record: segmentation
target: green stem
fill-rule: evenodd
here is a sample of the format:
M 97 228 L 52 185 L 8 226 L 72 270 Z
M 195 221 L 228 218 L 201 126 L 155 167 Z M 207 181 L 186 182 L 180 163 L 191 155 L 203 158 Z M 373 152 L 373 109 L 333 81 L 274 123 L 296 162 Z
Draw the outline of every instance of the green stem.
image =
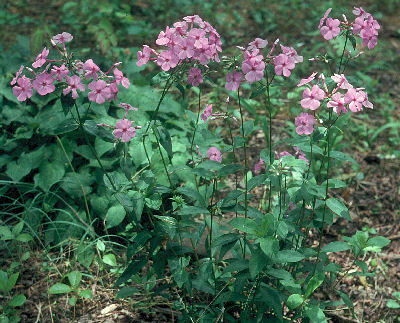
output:
M 194 151 L 193 149 L 195 137 L 197 130 L 199 120 L 200 116 L 201 108 L 201 91 L 199 87 L 198 104 L 198 110 L 196 122 L 193 134 L 191 141 L 191 153 L 192 163 L 194 166 Z M 199 193 L 199 188 L 198 184 L 197 177 L 198 176 L 194 175 L 196 188 Z

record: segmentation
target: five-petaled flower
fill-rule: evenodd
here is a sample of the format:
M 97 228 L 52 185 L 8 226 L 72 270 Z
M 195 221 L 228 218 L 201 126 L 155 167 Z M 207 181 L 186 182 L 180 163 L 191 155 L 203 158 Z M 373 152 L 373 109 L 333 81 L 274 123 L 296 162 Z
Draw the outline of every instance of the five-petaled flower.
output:
M 214 147 L 210 147 L 207 151 L 207 155 L 210 160 L 216 161 L 220 163 L 222 162 L 222 158 L 221 153 L 217 148 L 213 146 Z
M 85 91 L 85 85 L 81 83 L 81 79 L 79 76 L 75 75 L 74 75 L 70 77 L 68 76 L 67 75 L 66 80 L 68 84 L 68 87 L 63 90 L 63 94 L 66 95 L 71 92 L 72 92 L 72 97 L 77 100 L 78 96 L 77 90 L 84 91 Z
M 313 131 L 313 126 L 316 122 L 315 118 L 311 115 L 303 112 L 297 117 L 295 119 L 296 130 L 297 134 L 302 135 L 304 134 L 307 135 L 311 134 Z
M 93 91 L 88 93 L 88 96 L 89 100 L 97 103 L 100 104 L 104 103 L 106 98 L 108 98 L 111 94 L 111 92 L 105 81 L 101 80 L 96 80 L 98 81 L 92 81 L 92 82 L 88 84 L 88 88 Z
M 28 98 L 30 98 L 33 94 L 32 86 L 31 81 L 30 79 L 24 76 L 21 77 L 16 80 L 17 85 L 14 86 L 12 90 L 14 95 L 17 97 L 18 101 L 24 101 Z
M 33 66 L 31 67 L 38 68 L 44 65 L 46 62 L 49 52 L 49 50 L 45 47 L 42 51 L 36 58 L 35 62 L 31 65 Z
M 120 137 L 122 142 L 129 142 L 131 138 L 135 137 L 136 132 L 136 128 L 132 127 L 132 121 L 125 119 L 120 119 L 122 120 L 118 120 L 116 124 L 116 128 L 113 132 L 114 135 L 118 140 Z

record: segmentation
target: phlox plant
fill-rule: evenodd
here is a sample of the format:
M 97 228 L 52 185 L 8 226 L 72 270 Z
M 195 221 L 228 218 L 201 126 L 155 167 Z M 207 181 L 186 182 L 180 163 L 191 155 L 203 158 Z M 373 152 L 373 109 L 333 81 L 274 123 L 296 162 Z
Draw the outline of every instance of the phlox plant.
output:
M 327 10 L 318 26 L 322 42 L 343 36 L 345 42 L 341 56 L 332 57 L 322 54 L 309 60 L 312 73 L 299 81 L 296 87 L 305 89 L 297 104 L 302 112 L 293 118 L 292 136 L 285 147 L 273 142 L 272 86 L 278 78 L 283 85 L 286 79 L 292 77 L 297 64 L 307 64 L 294 47 L 283 45 L 280 40 L 255 39 L 245 46 L 236 46 L 237 54 L 231 57 L 224 56 L 221 38 L 216 29 L 197 15 L 189 16 L 160 32 L 154 44 L 146 44 L 137 54 L 139 67 L 154 62 L 162 70 L 158 78 L 164 85 L 148 121 L 138 125 L 131 116 L 140 111 L 129 103 L 118 103 L 126 114 L 112 122 L 98 123 L 95 128 L 88 126 L 88 110 L 107 102 L 116 104 L 121 86 L 129 89 L 130 82 L 118 68 L 120 63 L 115 64 L 105 73 L 90 58 L 84 62 L 72 58 L 65 45 L 74 38 L 67 32 L 52 37 L 51 46 L 61 58 L 49 60 L 49 50 L 45 47 L 30 68 L 21 66 L 12 82 L 13 92 L 19 101 L 30 100 L 35 90 L 41 97 L 55 92 L 77 125 L 62 133 L 79 129 L 103 173 L 107 195 L 119 201 L 107 213 L 103 229 L 118 228 L 117 233 L 128 237 L 127 267 L 115 283 L 116 287 L 128 288 L 134 275 L 151 278 L 171 275 L 178 300 L 174 305 L 182 322 L 280 322 L 301 319 L 305 322 L 327 322 L 326 313 L 333 308 L 345 309 L 355 315 L 352 301 L 341 289 L 341 282 L 352 268 L 341 268 L 328 253 L 348 251 L 353 256 L 358 275 L 370 275 L 367 264 L 360 259 L 367 252 L 378 252 L 390 242 L 382 237 L 371 237 L 364 231 L 323 246 L 324 234 L 337 216 L 352 221 L 347 207 L 333 191 L 346 185 L 334 177 L 333 167 L 352 159 L 344 153 L 334 150 L 334 137 L 341 132 L 336 123 L 344 115 L 374 108 L 361 84 L 351 84 L 345 71 L 348 64 L 362 57 L 356 46 L 359 38 L 367 51 L 377 46 L 379 23 L 361 8 L 354 8 L 354 22 L 328 17 L 332 9 Z M 186 129 L 172 130 L 167 126 L 174 121 L 159 117 L 161 106 L 174 84 L 184 96 L 190 88 L 197 96 L 196 113 L 186 111 Z M 250 140 L 256 128 L 254 120 L 244 120 L 248 97 L 264 99 L 268 127 L 265 132 L 267 144 L 254 165 L 250 165 Z M 124 147 L 119 150 L 120 169 L 107 170 L 89 137 L 101 135 L 110 138 L 111 132 L 114 145 Z M 227 101 L 203 103 L 202 98 L 210 85 L 217 86 L 209 77 L 222 74 L 225 92 L 229 95 Z M 78 98 L 83 96 L 90 103 L 84 116 Z M 224 125 L 219 133 L 208 129 L 211 124 Z M 185 133 L 184 145 L 177 140 L 179 131 Z M 316 296 L 316 290 L 324 290 L 327 300 Z M 256 199 L 254 188 L 262 189 L 262 198 Z M 132 162 L 141 150 L 146 158 Z M 86 206 L 87 220 L 93 215 Z M 123 211 L 122 219 L 117 208 Z

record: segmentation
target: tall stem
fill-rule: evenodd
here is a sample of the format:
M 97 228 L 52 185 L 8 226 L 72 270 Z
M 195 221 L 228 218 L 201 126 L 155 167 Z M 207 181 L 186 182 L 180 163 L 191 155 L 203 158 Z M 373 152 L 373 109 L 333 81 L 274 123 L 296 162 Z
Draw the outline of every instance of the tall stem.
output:
M 199 120 L 200 116 L 201 108 L 201 91 L 199 87 L 198 104 L 198 110 L 196 122 L 193 134 L 191 141 L 191 155 L 193 166 L 194 164 L 194 151 L 193 149 L 195 137 L 197 130 Z M 197 191 L 199 191 L 198 183 L 196 174 L 195 176 L 194 174 L 195 182 L 195 183 Z

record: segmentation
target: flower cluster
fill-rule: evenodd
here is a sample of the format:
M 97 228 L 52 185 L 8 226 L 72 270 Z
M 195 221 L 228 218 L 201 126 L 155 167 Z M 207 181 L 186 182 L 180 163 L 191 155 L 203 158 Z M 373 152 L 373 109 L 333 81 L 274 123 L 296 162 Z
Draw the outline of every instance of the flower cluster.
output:
M 222 52 L 220 36 L 216 30 L 207 22 L 203 20 L 197 15 L 183 17 L 183 21 L 174 22 L 173 27 L 167 26 L 166 31 L 161 31 L 155 43 L 160 46 L 166 46 L 167 48 L 159 53 L 155 50 L 146 45 L 143 46 L 143 50 L 137 52 L 138 60 L 137 65 L 141 66 L 145 64 L 150 60 L 154 60 L 164 71 L 168 71 L 172 69 L 186 61 L 192 61 L 204 65 L 212 61 L 220 62 L 218 52 Z M 200 68 L 192 68 L 189 73 L 188 82 L 197 87 L 203 80 Z
M 368 100 L 368 96 L 364 89 L 365 88 L 355 88 L 351 85 L 343 74 L 334 74 L 331 78 L 337 86 L 331 91 L 329 91 L 323 73 L 318 77 L 317 82 L 313 83 L 317 74 L 315 71 L 308 78 L 300 80 L 298 87 L 306 85 L 307 86 L 303 92 L 303 98 L 300 102 L 303 109 L 315 111 L 320 107 L 322 101 L 326 99 L 328 108 L 333 108 L 333 110 L 338 116 L 348 111 L 355 112 L 361 111 L 363 106 L 372 109 L 374 105 Z M 315 117 L 312 115 L 304 112 L 295 118 L 296 133 L 300 135 L 310 135 L 313 131 L 313 126 L 316 122 Z M 319 82 L 321 82 L 323 89 L 320 87 Z M 339 92 L 345 90 L 345 93 Z
M 250 83 L 250 84 L 263 79 L 266 66 L 266 64 L 270 64 L 274 66 L 275 75 L 282 75 L 288 78 L 291 74 L 291 71 L 295 68 L 295 64 L 299 63 L 303 61 L 303 57 L 298 55 L 296 51 L 293 47 L 288 47 L 281 44 L 280 45 L 282 53 L 274 56 L 273 53 L 279 40 L 276 40 L 273 44 L 269 52 L 264 56 L 261 52 L 268 44 L 267 40 L 256 38 L 255 40 L 249 43 L 247 49 L 241 47 L 237 47 L 243 51 L 243 60 L 241 66 L 241 72 L 235 71 L 228 73 L 226 77 L 226 83 L 225 88 L 230 91 L 234 91 L 238 89 L 242 80 L 243 74 L 245 80 Z
M 360 8 L 354 7 L 353 14 L 357 16 L 354 21 L 355 22 L 349 23 L 347 20 L 346 16 L 343 15 L 345 21 L 341 21 L 338 19 L 328 18 L 329 13 L 331 12 L 332 8 L 329 8 L 321 19 L 318 27 L 322 36 L 327 40 L 333 39 L 340 34 L 341 30 L 347 30 L 352 31 L 353 35 L 357 36 L 361 38 L 363 46 L 367 47 L 370 49 L 374 48 L 377 44 L 378 31 L 380 27 L 379 23 L 372 16 L 372 15 L 364 11 L 360 6 Z
M 102 72 L 92 59 L 88 59 L 84 63 L 78 60 L 72 61 L 71 57 L 66 48 L 65 43 L 69 42 L 74 38 L 71 34 L 64 32 L 53 37 L 51 41 L 53 48 L 61 55 L 62 59 L 54 60 L 48 58 L 50 51 L 45 47 L 42 51 L 36 58 L 32 66 L 35 70 L 29 67 L 21 67 L 11 82 L 13 86 L 13 93 L 19 101 L 24 101 L 33 96 L 33 88 L 40 95 L 44 96 L 55 91 L 55 85 L 57 81 L 63 86 L 63 95 L 68 95 L 70 92 L 73 99 L 77 99 L 79 95 L 77 91 L 85 92 L 86 88 L 85 82 L 90 81 L 87 86 L 90 91 L 88 94 L 88 99 L 99 104 L 117 99 L 118 90 L 118 86 L 129 87 L 130 82 L 117 67 L 120 63 L 114 64 L 108 72 Z M 33 79 L 21 74 L 24 69 L 28 70 L 33 76 Z M 36 70 L 47 64 L 42 71 Z M 57 46 L 62 44 L 62 50 Z M 113 75 L 110 75 L 112 71 Z

